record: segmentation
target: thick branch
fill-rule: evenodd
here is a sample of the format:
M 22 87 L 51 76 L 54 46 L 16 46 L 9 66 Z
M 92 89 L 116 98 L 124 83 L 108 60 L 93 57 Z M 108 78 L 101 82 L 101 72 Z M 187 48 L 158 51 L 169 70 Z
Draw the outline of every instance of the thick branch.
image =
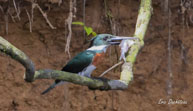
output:
M 13 59 L 17 61 L 23 65 L 26 68 L 25 79 L 27 82 L 31 82 L 37 79 L 58 79 L 70 82 L 77 84 L 83 85 L 87 86 L 92 89 L 108 90 L 119 89 L 123 89 L 127 88 L 127 85 L 126 85 L 122 82 L 118 80 L 97 79 L 93 79 L 82 76 L 80 76 L 77 74 L 61 71 L 45 69 L 46 70 L 41 70 L 35 71 L 34 65 L 30 59 L 21 51 L 7 41 L 1 37 L 0 38 L 0 51 L 8 55 Z M 35 76 L 34 73 L 34 71 L 35 72 Z
M 26 69 L 26 74 L 25 72 L 24 78 L 27 82 L 31 82 L 37 79 L 58 79 L 73 83 L 87 86 L 92 89 L 108 90 L 119 89 L 123 89 L 127 88 L 127 85 L 126 85 L 122 82 L 118 80 L 97 79 L 88 78 L 83 76 L 80 76 L 77 74 L 61 71 L 45 69 L 46 70 L 41 70 L 35 71 L 35 68 L 33 62 L 29 59 L 27 55 L 26 55 L 21 51 L 0 36 L 0 51 L 8 55 L 13 59 L 17 61 L 23 65 Z M 34 74 L 35 72 L 35 76 Z
M 122 81 L 116 80 L 110 80 L 103 78 L 104 79 L 100 78 L 99 79 L 93 78 L 86 78 L 88 77 L 78 75 L 78 74 L 61 71 L 55 70 L 44 69 L 46 70 L 39 70 L 35 72 L 34 80 L 35 79 L 58 79 L 66 81 L 77 84 L 82 85 L 88 86 L 91 89 L 108 90 L 113 90 L 117 89 L 115 90 L 125 89 L 127 88 L 127 84 L 126 86 Z
M 131 81 L 133 77 L 133 73 L 132 68 L 134 63 L 136 59 L 136 57 L 139 51 L 142 47 L 144 45 L 144 41 L 143 40 L 145 36 L 146 31 L 150 20 L 151 14 L 152 9 L 151 4 L 152 1 L 150 0 L 141 0 L 141 2 L 138 16 L 135 30 L 134 37 L 138 37 L 139 39 L 139 41 L 135 41 L 137 42 L 135 44 L 131 46 L 130 50 L 127 55 L 126 57 L 126 61 L 127 61 L 124 65 L 123 63 L 121 75 L 120 81 L 121 80 L 127 83 L 128 85 L 130 81 Z
M 25 67 L 26 71 L 24 79 L 28 82 L 32 82 L 33 80 L 35 69 L 35 67 L 33 63 L 29 58 L 27 55 L 26 55 L 21 51 L 7 41 L 0 36 L 0 52 L 2 52 L 8 55 L 13 59 L 17 61 L 23 65 Z

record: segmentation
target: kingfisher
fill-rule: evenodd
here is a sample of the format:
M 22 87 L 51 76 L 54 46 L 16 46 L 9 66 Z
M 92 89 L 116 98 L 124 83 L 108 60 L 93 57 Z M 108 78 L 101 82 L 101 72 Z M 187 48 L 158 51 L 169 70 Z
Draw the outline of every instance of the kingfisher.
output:
M 116 36 L 108 34 L 100 34 L 95 37 L 91 39 L 91 42 L 89 48 L 82 52 L 81 52 L 78 54 L 67 63 L 62 69 L 62 71 L 74 73 L 78 74 L 82 76 L 91 77 L 91 73 L 96 69 L 96 66 L 102 62 L 102 58 L 103 58 L 108 47 L 112 45 L 118 45 L 120 44 L 122 40 L 133 40 L 137 38 L 133 37 L 124 37 Z M 57 79 L 56 79 L 54 83 L 48 88 L 44 91 L 43 90 L 42 94 L 46 94 L 48 92 L 52 89 L 56 87 L 56 86 L 61 84 L 65 82 L 64 81 Z

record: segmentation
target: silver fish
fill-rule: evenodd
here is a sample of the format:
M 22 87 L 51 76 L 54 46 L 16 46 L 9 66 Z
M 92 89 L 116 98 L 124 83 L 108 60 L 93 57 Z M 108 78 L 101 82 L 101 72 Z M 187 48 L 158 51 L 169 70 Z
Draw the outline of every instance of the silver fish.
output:
M 135 43 L 134 40 L 122 40 L 119 46 L 121 49 L 121 53 L 120 60 L 122 60 L 123 59 L 126 63 L 126 59 L 125 55 L 128 51 L 131 46 Z

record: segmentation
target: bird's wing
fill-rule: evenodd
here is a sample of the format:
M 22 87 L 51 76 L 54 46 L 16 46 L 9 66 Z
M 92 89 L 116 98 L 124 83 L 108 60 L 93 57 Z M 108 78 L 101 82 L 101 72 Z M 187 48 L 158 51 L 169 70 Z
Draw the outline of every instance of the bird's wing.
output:
M 90 65 L 93 60 L 93 59 L 96 54 L 94 51 L 91 51 L 87 50 L 83 52 L 82 52 L 77 55 L 71 60 L 69 61 L 65 67 L 63 67 L 62 71 L 65 71 L 73 73 L 78 73 L 82 71 L 83 71 L 83 69 Z
M 80 72 L 85 68 L 90 65 L 93 59 L 96 54 L 94 51 L 86 51 L 88 50 L 85 51 L 80 53 L 73 58 L 73 59 L 69 61 L 65 67 L 63 67 L 62 71 L 65 71 L 73 73 L 78 73 Z M 62 81 L 57 79 L 56 79 L 54 83 L 48 88 L 44 91 L 43 90 L 42 94 L 45 94 L 54 88 L 59 84 L 63 82 Z

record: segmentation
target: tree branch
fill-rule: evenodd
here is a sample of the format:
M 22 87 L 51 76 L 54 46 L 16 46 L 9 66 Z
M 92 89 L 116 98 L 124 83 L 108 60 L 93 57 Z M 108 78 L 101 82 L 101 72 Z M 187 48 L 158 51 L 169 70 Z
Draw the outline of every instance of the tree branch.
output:
M 108 90 L 118 90 L 127 89 L 128 85 L 131 80 L 133 76 L 132 67 L 137 55 L 139 50 L 143 45 L 144 44 L 143 39 L 150 19 L 151 13 L 151 0 L 141 0 L 141 3 L 138 17 L 137 21 L 136 30 L 134 36 L 139 37 L 139 41 L 137 41 L 137 43 L 131 47 L 131 49 L 128 53 L 127 57 L 126 58 L 126 63 L 123 64 L 122 69 L 121 76 L 120 80 L 113 80 L 94 78 L 89 78 L 72 73 L 61 71 L 47 69 L 43 70 L 35 70 L 35 67 L 33 63 L 26 54 L 25 54 L 7 41 L 0 36 L 0 52 L 2 52 L 8 55 L 13 59 L 17 61 L 23 65 L 25 67 L 26 71 L 24 75 L 24 79 L 28 82 L 31 82 L 37 79 L 58 79 L 73 83 L 87 86 L 91 89 Z
M 139 10 L 136 26 L 135 30 L 134 37 L 138 37 L 140 39 L 133 45 L 132 45 L 127 55 L 126 56 L 126 64 L 125 62 L 122 66 L 122 70 L 120 80 L 124 81 L 127 85 L 131 81 L 133 77 L 133 73 L 132 68 L 134 63 L 136 59 L 136 57 L 140 49 L 143 47 L 144 43 L 143 39 L 144 39 L 147 28 L 150 20 L 152 11 L 153 9 L 151 5 L 152 1 L 150 0 L 141 0 L 140 8 Z
M 26 71 L 24 78 L 27 82 L 32 82 L 34 77 L 35 67 L 33 63 L 26 54 L 21 51 L 7 41 L 0 36 L 0 52 L 2 52 L 8 55 L 13 59 L 17 61 L 23 65 L 25 67 Z
M 44 70 L 40 70 L 36 71 L 34 78 L 35 79 L 58 79 L 70 82 L 76 84 L 88 86 L 91 89 L 108 90 L 117 90 L 125 89 L 127 88 L 127 84 L 126 86 L 122 81 L 118 80 L 110 80 L 103 78 L 90 78 L 83 76 L 78 75 L 78 74 L 67 72 L 55 70 L 46 69 Z
M 10 43 L 4 39 L 0 36 L 0 52 L 2 52 L 8 55 L 13 59 L 17 61 L 23 65 L 26 69 L 26 71 L 24 75 L 24 79 L 28 82 L 31 82 L 37 79 L 58 79 L 74 83 L 76 84 L 85 85 L 92 89 L 108 90 L 117 89 L 125 89 L 126 87 L 126 85 L 122 82 L 118 80 L 99 79 L 93 79 L 78 75 L 78 74 L 61 71 L 47 69 L 43 70 L 39 70 L 35 71 L 35 67 L 33 63 L 26 54 L 25 54 Z

